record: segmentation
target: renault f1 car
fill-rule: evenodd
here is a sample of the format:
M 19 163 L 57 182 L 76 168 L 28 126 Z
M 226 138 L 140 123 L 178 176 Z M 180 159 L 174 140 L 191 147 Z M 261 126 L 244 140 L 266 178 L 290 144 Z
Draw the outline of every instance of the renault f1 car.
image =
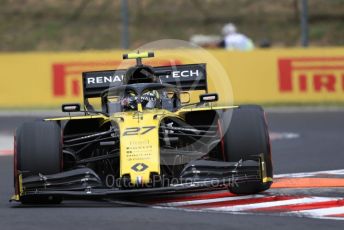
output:
M 15 194 L 11 199 L 23 203 L 59 203 L 64 199 L 87 199 L 124 198 L 132 196 L 165 194 L 222 189 L 227 189 L 234 194 L 253 194 L 269 189 L 273 178 L 270 143 L 267 126 L 263 109 L 256 105 L 232 106 L 217 106 L 218 97 L 217 93 L 208 93 L 206 64 L 194 64 L 152 67 L 142 63 L 142 58 L 153 57 L 155 53 L 149 52 L 124 54 L 123 59 L 136 59 L 136 65 L 126 69 L 86 72 L 82 75 L 84 103 L 83 109 L 79 104 L 64 104 L 61 109 L 69 115 L 64 117 L 50 118 L 22 124 L 15 132 L 14 175 Z M 190 103 L 190 93 L 201 92 L 196 102 Z M 99 109 L 95 109 L 95 102 L 99 100 Z

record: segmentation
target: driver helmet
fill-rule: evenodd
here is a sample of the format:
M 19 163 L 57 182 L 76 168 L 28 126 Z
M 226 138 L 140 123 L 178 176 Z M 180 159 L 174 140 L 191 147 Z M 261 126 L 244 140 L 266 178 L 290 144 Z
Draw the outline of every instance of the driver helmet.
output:
M 151 109 L 156 108 L 159 104 L 160 100 L 159 93 L 155 90 L 154 90 L 142 94 L 141 99 L 141 103 L 143 108 L 147 109 Z
M 123 97 L 120 102 L 123 109 L 126 110 L 136 110 L 137 108 L 137 96 L 131 93 L 129 93 L 129 94 Z

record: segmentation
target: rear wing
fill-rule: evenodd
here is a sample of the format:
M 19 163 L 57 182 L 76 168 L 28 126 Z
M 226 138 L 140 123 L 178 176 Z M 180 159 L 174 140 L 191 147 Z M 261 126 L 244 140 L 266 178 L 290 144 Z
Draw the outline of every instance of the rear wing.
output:
M 161 83 L 165 83 L 175 85 L 181 90 L 185 91 L 196 90 L 205 90 L 207 93 L 207 85 L 206 64 L 189 64 L 185 65 L 165 66 L 153 67 L 153 68 Z M 109 70 L 103 71 L 83 72 L 82 76 L 83 78 L 83 89 L 84 99 L 95 97 L 100 97 L 101 93 L 108 88 L 122 85 L 125 75 L 127 71 L 125 68 L 121 70 Z

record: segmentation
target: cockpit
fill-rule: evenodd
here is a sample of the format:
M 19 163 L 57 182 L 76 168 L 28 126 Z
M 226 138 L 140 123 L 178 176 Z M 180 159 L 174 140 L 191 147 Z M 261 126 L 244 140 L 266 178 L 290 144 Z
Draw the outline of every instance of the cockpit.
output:
M 123 55 L 123 59 L 136 59 L 136 65 L 126 69 L 122 69 L 101 71 L 83 72 L 83 79 L 84 101 L 85 109 L 89 112 L 96 112 L 105 113 L 106 115 L 118 112 L 151 110 L 156 109 L 164 109 L 173 112 L 190 103 L 192 94 L 193 104 L 197 101 L 195 95 L 199 94 L 199 91 L 207 91 L 205 64 L 194 64 L 170 66 L 162 66 L 154 67 L 142 64 L 142 58 L 154 57 L 154 53 L 150 52 L 143 53 L 127 54 Z M 190 73 L 181 77 L 180 73 Z M 120 79 L 117 81 L 111 79 Z
M 138 84 L 124 85 L 110 88 L 102 93 L 102 99 L 103 111 L 109 113 L 109 114 L 117 112 L 132 111 L 138 110 L 138 111 L 154 109 L 165 109 L 170 111 L 174 111 L 181 106 L 179 91 L 175 86 L 167 84 L 153 83 L 136 83 Z

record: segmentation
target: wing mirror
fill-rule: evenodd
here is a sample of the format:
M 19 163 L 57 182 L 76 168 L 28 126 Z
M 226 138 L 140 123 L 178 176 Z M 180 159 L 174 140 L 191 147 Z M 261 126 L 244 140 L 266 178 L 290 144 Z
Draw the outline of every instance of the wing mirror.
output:
M 63 104 L 62 107 L 62 111 L 65 112 L 69 112 L 67 113 L 74 112 L 80 112 L 80 109 L 81 107 L 79 103 L 75 103 L 71 104 Z
M 200 102 L 204 102 L 202 103 L 209 102 L 213 102 L 218 101 L 218 94 L 216 93 L 212 93 L 210 94 L 201 94 L 200 97 Z

